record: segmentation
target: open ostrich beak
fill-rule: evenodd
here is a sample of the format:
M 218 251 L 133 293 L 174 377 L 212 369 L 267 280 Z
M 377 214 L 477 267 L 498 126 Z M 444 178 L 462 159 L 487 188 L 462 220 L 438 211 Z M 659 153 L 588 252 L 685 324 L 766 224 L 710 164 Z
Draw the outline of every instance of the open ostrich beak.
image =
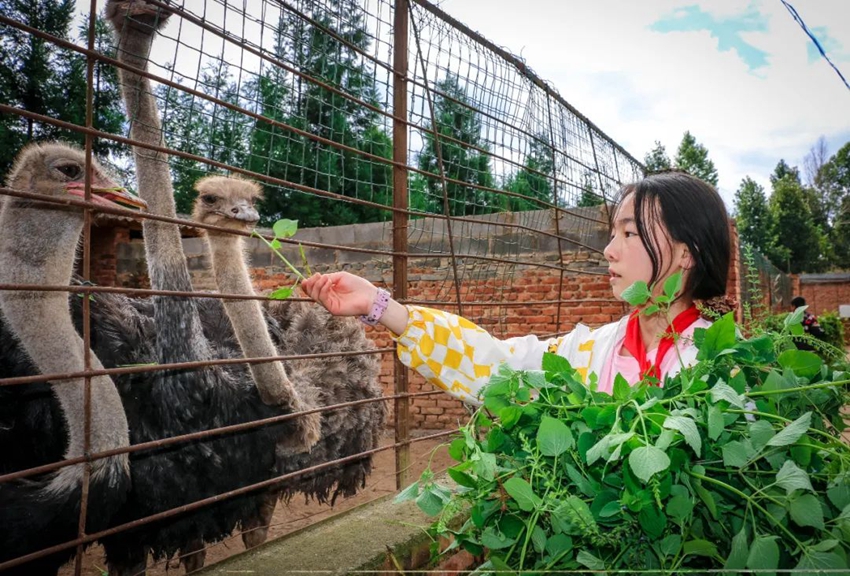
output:
M 147 208 L 147 203 L 142 199 L 136 195 L 131 193 L 122 187 L 98 187 L 92 186 L 91 190 L 92 194 L 91 199 L 94 203 L 106 206 L 115 207 L 125 206 L 126 207 L 142 209 L 143 210 Z M 66 185 L 66 189 L 69 194 L 83 198 L 85 197 L 85 188 L 83 183 L 77 182 L 73 182 Z

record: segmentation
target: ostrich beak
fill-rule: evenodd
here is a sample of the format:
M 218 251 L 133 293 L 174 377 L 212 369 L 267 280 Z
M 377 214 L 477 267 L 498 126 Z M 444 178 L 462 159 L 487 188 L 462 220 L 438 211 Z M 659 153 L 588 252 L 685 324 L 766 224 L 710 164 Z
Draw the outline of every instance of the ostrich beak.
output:
M 254 224 L 259 221 L 259 215 L 256 209 L 247 202 L 241 201 L 230 209 L 230 217 L 239 221 Z
M 129 192 L 125 188 L 116 186 L 112 187 L 99 187 L 93 186 L 91 189 L 92 197 L 91 195 L 92 202 L 106 206 L 117 207 L 123 206 L 145 210 L 148 204 L 142 199 L 136 195 Z M 85 197 L 85 188 L 83 183 L 79 182 L 74 182 L 66 184 L 66 189 L 69 194 L 83 198 Z

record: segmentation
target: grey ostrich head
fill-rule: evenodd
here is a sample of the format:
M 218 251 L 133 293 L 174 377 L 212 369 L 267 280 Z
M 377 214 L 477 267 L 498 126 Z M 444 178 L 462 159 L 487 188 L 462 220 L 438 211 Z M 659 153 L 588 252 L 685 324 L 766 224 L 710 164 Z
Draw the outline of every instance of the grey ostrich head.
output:
M 197 181 L 194 186 L 199 194 L 195 202 L 193 212 L 193 219 L 197 222 L 244 231 L 250 231 L 259 220 L 259 215 L 255 207 L 255 202 L 262 197 L 262 188 L 256 182 L 236 177 L 216 176 L 208 176 Z M 214 231 L 206 232 L 215 234 Z
M 30 144 L 20 152 L 10 173 L 7 178 L 7 186 L 14 189 L 24 190 L 54 197 L 73 196 L 85 198 L 85 156 L 84 152 L 68 144 L 56 143 Z M 114 207 L 121 205 L 137 208 L 146 208 L 146 202 L 116 184 L 114 180 L 100 164 L 92 159 L 91 201 L 99 205 Z

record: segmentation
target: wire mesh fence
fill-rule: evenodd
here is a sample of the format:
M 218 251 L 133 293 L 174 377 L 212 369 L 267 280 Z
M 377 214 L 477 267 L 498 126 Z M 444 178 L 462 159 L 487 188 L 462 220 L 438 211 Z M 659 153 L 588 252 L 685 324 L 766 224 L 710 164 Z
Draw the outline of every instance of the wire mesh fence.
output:
M 0 132 L 4 140 L 0 169 L 8 175 L 0 194 L 2 231 L 0 401 L 0 509 L 0 569 L 53 571 L 76 553 L 74 573 L 81 574 L 83 547 L 97 540 L 105 545 L 114 569 L 143 570 L 149 549 L 156 559 L 181 554 L 196 568 L 205 545 L 235 532 L 256 533 L 268 501 L 298 492 L 323 500 L 355 493 L 377 451 L 395 450 L 398 482 L 405 482 L 410 435 L 411 403 L 440 391 L 413 391 L 400 364 L 380 394 L 376 356 L 389 363 L 393 347 L 369 344 L 360 328 L 320 318 L 298 299 L 268 306 L 251 326 L 240 321 L 263 296 L 223 272 L 222 253 L 242 260 L 238 242 L 252 234 L 207 206 L 195 186 L 203 176 L 230 174 L 257 181 L 266 189 L 257 206 L 260 227 L 288 217 L 304 228 L 374 226 L 369 243 L 301 241 L 311 258 L 343 252 L 372 263 L 402 302 L 442 303 L 504 335 L 521 326 L 561 333 L 575 324 L 574 305 L 609 301 L 582 289 L 575 276 L 598 277 L 611 200 L 621 185 L 642 175 L 642 166 L 519 60 L 424 0 L 293 0 L 179 2 L 110 0 L 102 16 L 94 0 L 80 19 L 68 2 L 4 3 L 0 15 Z M 93 224 L 142 228 L 149 287 L 95 286 L 87 282 L 104 262 L 92 234 Z M 362 375 L 308 401 L 269 402 L 262 370 L 279 362 L 318 391 L 334 365 Z M 180 235 L 191 229 L 207 235 L 217 291 L 194 291 Z M 301 434 L 311 415 L 321 415 L 322 437 L 309 456 L 287 445 L 287 438 Z M 119 183 L 136 190 L 149 208 L 134 213 L 115 205 Z M 394 418 L 394 441 L 378 446 L 375 430 L 384 420 L 388 403 Z M 14 168 L 13 159 L 27 143 L 61 140 L 80 148 L 32 148 Z M 304 321 L 334 331 L 318 345 L 306 342 Z M 274 347 L 251 350 L 242 329 Z M 284 253 L 297 254 L 298 241 L 278 238 Z M 80 238 L 82 255 L 75 266 L 75 249 Z M 333 269 L 336 255 L 319 269 Z

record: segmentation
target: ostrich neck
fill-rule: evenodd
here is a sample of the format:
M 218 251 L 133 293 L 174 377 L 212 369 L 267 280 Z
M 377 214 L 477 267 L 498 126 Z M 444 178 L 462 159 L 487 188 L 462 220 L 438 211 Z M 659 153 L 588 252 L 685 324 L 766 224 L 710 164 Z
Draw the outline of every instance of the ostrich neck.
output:
M 175 362 L 208 359 L 211 355 L 203 334 L 197 306 L 193 300 L 184 298 L 155 297 L 155 317 L 157 324 L 157 357 L 162 362 Z M 146 255 L 152 289 L 161 290 L 192 291 L 192 285 L 178 226 L 174 224 L 145 220 L 143 226 Z M 131 122 L 130 136 L 137 141 L 156 146 L 164 146 L 162 128 L 156 103 L 149 80 L 141 75 L 119 67 L 118 71 L 127 112 Z M 168 160 L 168 155 L 139 146 L 134 146 L 138 194 L 148 203 L 150 213 L 170 217 L 176 217 L 175 201 Z M 153 35 L 126 26 L 118 32 L 118 60 L 140 70 L 147 70 Z
M 216 283 L 220 292 L 247 295 L 254 294 L 247 267 L 241 238 L 228 235 L 207 235 Z M 266 322 L 259 302 L 255 300 L 224 300 L 224 308 L 230 320 L 243 353 L 246 358 L 270 357 L 278 354 L 266 327 Z M 300 408 L 300 403 L 280 360 L 266 363 L 249 365 L 250 369 L 264 403 L 278 405 L 284 403 L 295 409 Z
M 9 203 L 0 214 L 0 283 L 15 283 L 45 285 L 68 285 L 72 276 L 75 253 L 83 223 L 82 214 L 37 207 L 17 207 Z M 8 324 L 42 374 L 78 372 L 85 369 L 83 341 L 73 327 L 67 292 L 0 291 L 0 309 Z M 120 397 L 112 380 L 106 376 L 93 376 L 91 380 L 91 425 L 90 448 L 94 452 L 129 446 L 128 424 Z M 67 424 L 69 437 L 66 458 L 84 455 L 84 378 L 51 380 L 53 392 L 59 401 Z M 94 461 L 93 469 L 97 475 L 114 466 L 126 474 L 127 454 L 118 457 Z M 63 469 L 57 477 L 60 483 L 76 484 L 83 470 L 77 466 Z M 93 352 L 90 357 L 91 368 L 96 370 L 104 368 Z

